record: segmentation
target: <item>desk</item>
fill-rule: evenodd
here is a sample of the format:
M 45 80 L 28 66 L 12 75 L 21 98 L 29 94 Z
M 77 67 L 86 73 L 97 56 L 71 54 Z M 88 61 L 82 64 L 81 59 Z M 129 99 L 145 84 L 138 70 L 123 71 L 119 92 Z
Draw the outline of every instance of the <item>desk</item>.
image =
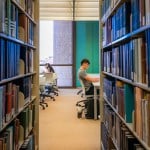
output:
M 94 90 L 94 119 L 97 120 L 98 119 L 97 116 L 98 118 L 97 113 L 97 89 L 100 89 L 100 82 L 93 82 Z
M 92 82 L 92 83 L 94 87 L 94 119 L 97 120 L 98 119 L 97 116 L 97 89 L 100 89 L 100 81 L 98 82 Z M 98 73 L 89 73 L 88 75 L 92 77 L 100 78 L 100 74 Z
M 89 76 L 93 77 L 100 78 L 100 74 L 98 73 L 88 73 Z

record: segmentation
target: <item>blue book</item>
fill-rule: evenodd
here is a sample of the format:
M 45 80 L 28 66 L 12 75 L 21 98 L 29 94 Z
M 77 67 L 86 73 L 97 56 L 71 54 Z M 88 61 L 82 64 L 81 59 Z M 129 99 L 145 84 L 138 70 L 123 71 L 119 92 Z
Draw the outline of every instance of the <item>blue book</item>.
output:
M 124 36 L 123 35 L 123 23 L 124 19 L 125 19 L 123 15 L 124 15 L 123 12 L 123 4 L 119 9 L 119 14 L 120 20 L 119 18 L 120 22 L 120 37 Z
M 10 69 L 12 64 L 11 63 L 11 42 L 9 41 L 7 41 L 7 73 L 6 71 L 7 75 L 7 78 L 10 78 L 11 77 L 11 73 Z
M 150 41 L 149 43 L 150 39 L 150 30 L 149 28 L 146 32 L 146 54 L 147 58 L 146 56 L 147 69 L 148 79 L 147 78 L 148 82 L 148 86 L 150 87 Z
M 133 43 L 134 42 L 130 41 L 129 46 L 130 47 L 129 50 L 129 55 L 130 63 L 129 61 L 130 67 L 130 78 L 133 82 L 134 78 L 134 54 Z
M 123 19 L 124 17 L 123 22 L 124 26 L 123 24 L 124 28 L 124 35 L 130 32 L 130 21 L 131 7 L 130 2 L 127 2 L 123 4 L 123 13 L 124 16 Z
M 131 4 L 132 8 L 131 6 L 132 18 L 132 31 L 133 31 L 137 29 L 140 27 L 140 15 L 139 4 L 139 0 L 131 0 Z
M 16 75 L 20 75 L 19 74 L 20 63 L 19 65 L 20 58 L 20 45 L 18 43 L 16 46 Z
M 0 43 L 0 82 L 2 79 L 2 70 L 3 72 L 2 67 L 3 64 L 2 63 L 2 55 L 3 57 L 2 52 L 2 50 L 1 47 L 2 49 L 1 44 L 1 40 Z
M 125 79 L 126 75 L 126 61 L 125 57 L 126 53 L 125 45 L 123 45 L 122 52 L 123 58 L 122 56 L 123 61 L 122 59 L 123 65 L 123 76 Z
M 5 78 L 5 52 L 6 54 L 5 49 L 5 41 L 2 39 L 0 39 L 0 80 L 6 79 Z
M 130 77 L 129 78 L 130 74 L 129 76 L 130 72 L 129 74 L 130 69 L 129 62 L 129 43 L 127 43 L 126 46 L 126 54 L 127 64 L 126 62 L 127 66 L 127 69 L 126 67 L 127 71 L 126 70 L 127 73 L 126 78 L 129 79 Z
M 14 72 L 15 60 L 15 55 L 14 57 L 15 50 L 15 46 L 14 48 L 15 43 L 11 42 L 10 41 L 10 45 L 9 48 L 10 46 L 9 53 L 9 58 L 10 56 L 9 63 L 9 76 L 12 77 L 14 76 Z
M 119 50 L 119 76 L 123 76 L 123 50 L 122 45 L 120 45 Z
M 115 25 L 116 29 L 115 28 L 116 32 L 115 30 L 116 33 L 116 35 L 115 39 L 116 41 L 119 37 L 119 24 L 120 20 L 119 15 L 119 8 L 116 12 L 115 16 L 116 20 L 116 27 Z

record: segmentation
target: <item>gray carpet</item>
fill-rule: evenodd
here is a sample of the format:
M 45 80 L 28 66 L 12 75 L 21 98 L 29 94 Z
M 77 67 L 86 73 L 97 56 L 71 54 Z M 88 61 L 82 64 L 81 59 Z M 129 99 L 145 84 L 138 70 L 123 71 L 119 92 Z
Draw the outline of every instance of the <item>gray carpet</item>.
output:
M 49 107 L 44 110 L 40 109 L 39 111 L 40 115 L 39 120 L 40 120 L 39 125 L 40 129 L 39 134 L 39 138 L 40 150 L 100 150 L 100 121 L 98 120 L 80 119 L 77 118 L 77 114 L 76 107 L 75 105 L 77 101 L 81 100 L 80 96 L 76 95 L 78 89 L 61 89 L 60 92 L 60 96 L 56 97 L 56 101 L 54 101 L 47 99 L 46 102 L 48 102 Z

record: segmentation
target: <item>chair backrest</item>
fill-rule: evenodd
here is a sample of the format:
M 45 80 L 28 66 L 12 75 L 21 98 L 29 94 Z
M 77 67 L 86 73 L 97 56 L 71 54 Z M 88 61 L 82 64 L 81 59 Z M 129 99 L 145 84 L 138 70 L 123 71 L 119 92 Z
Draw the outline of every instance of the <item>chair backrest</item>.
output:
M 46 83 L 46 79 L 44 75 L 40 75 L 39 78 L 39 85 L 45 85 Z
M 92 95 L 86 95 L 85 87 L 82 80 L 80 79 L 79 79 L 82 89 L 83 96 L 87 98 L 90 98 L 94 96 Z
M 83 95 L 84 94 L 85 96 L 85 87 L 82 80 L 80 79 L 79 79 L 81 86 Z
M 53 73 L 53 79 L 56 80 L 58 78 L 56 73 Z
M 54 81 L 53 77 L 53 73 L 51 71 L 50 73 L 46 73 L 44 74 L 46 82 L 47 83 L 53 83 Z

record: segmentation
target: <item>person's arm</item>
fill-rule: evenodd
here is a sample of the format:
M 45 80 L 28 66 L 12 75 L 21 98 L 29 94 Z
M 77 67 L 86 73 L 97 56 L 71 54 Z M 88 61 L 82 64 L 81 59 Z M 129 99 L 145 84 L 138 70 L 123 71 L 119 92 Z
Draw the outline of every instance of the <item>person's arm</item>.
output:
M 83 78 L 88 81 L 93 82 L 98 82 L 99 80 L 99 78 L 92 77 L 89 75 L 84 71 L 80 71 L 79 74 L 80 77 Z
M 90 75 L 86 75 L 84 78 L 88 81 L 94 82 L 98 82 L 99 80 L 99 78 L 88 76 Z

